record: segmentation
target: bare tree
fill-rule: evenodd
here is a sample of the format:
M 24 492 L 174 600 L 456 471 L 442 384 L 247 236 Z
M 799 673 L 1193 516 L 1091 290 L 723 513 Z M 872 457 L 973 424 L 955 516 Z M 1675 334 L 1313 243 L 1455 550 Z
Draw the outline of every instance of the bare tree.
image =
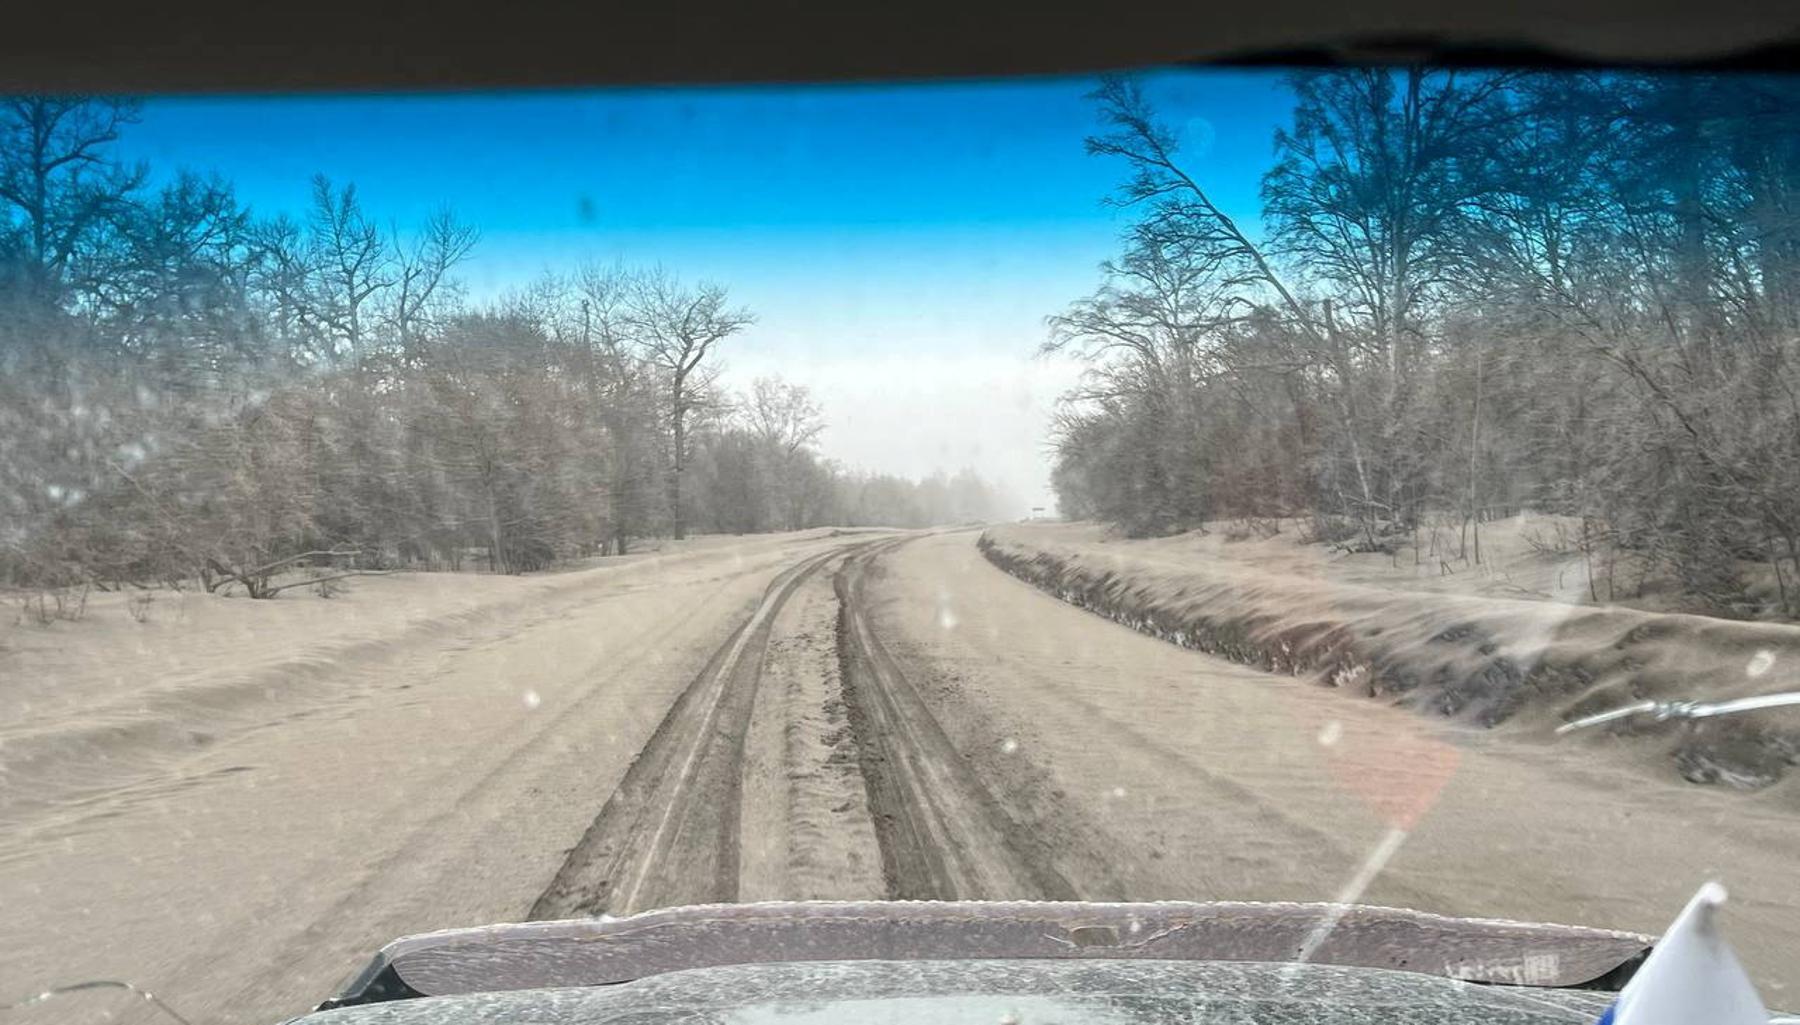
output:
M 786 528 L 792 530 L 804 526 L 808 498 L 802 456 L 825 429 L 820 410 L 805 387 L 787 382 L 778 377 L 762 377 L 753 381 L 744 414 L 752 432 L 762 445 L 773 465 L 775 500 Z
M 323 173 L 312 180 L 312 206 L 308 223 L 312 271 L 316 276 L 315 315 L 327 325 L 332 335 L 332 357 L 356 359 L 363 354 L 367 330 L 366 311 L 371 299 L 395 283 L 389 241 L 362 209 L 353 183 L 337 189 Z
M 654 369 L 644 362 L 632 339 L 632 307 L 636 277 L 623 267 L 590 265 L 579 268 L 573 276 L 575 332 L 582 355 L 581 374 L 591 406 L 599 412 L 607 457 L 605 496 L 609 534 L 607 545 L 614 554 L 626 554 L 633 537 L 653 529 L 655 484 L 659 469 L 658 389 Z
M 1081 354 L 1093 369 L 1058 420 L 1056 485 L 1066 510 L 1105 517 L 1130 529 L 1170 529 L 1246 506 L 1284 462 L 1305 478 L 1319 502 L 1357 513 L 1364 545 L 1391 546 L 1375 529 L 1418 521 L 1422 510 L 1460 511 L 1477 560 L 1483 519 L 1525 505 L 1580 517 L 1583 559 L 1609 567 L 1629 559 L 1637 583 L 1589 587 L 1594 595 L 1639 592 L 1651 576 L 1708 611 L 1794 610 L 1800 566 L 1800 370 L 1792 329 L 1800 188 L 1800 94 L 1774 80 L 1623 74 L 1534 75 L 1415 70 L 1315 71 L 1295 77 L 1296 120 L 1276 137 L 1277 161 L 1264 180 L 1264 214 L 1274 243 L 1264 250 L 1218 210 L 1176 159 L 1177 135 L 1161 127 L 1137 86 L 1111 80 L 1096 94 L 1107 129 L 1088 148 L 1129 164 L 1117 201 L 1136 212 L 1125 258 L 1107 269 L 1104 287 L 1053 321 L 1050 345 Z M 1218 318 L 1159 299 L 1180 276 L 1156 280 L 1119 272 L 1153 238 L 1181 271 L 1209 268 L 1249 312 Z M 1182 410 L 1191 409 L 1200 446 L 1192 451 L 1167 443 Z M 1199 339 L 1193 379 L 1173 372 L 1185 331 Z M 1198 455 L 1205 489 L 1178 485 Z M 1343 526 L 1320 516 L 1320 537 L 1347 539 Z
M 120 165 L 107 154 L 123 126 L 136 120 L 138 108 L 134 101 L 82 97 L 19 96 L 0 101 L 0 199 L 17 210 L 31 288 L 57 299 L 75 260 L 92 234 L 104 227 L 143 183 L 148 172 L 142 165 Z
M 1137 234 L 1157 240 L 1184 240 L 1187 252 L 1217 267 L 1223 283 L 1238 290 L 1245 299 L 1280 316 L 1301 341 L 1293 355 L 1328 374 L 1339 386 L 1331 391 L 1341 433 L 1350 452 L 1359 498 L 1355 508 L 1371 536 L 1375 500 L 1363 438 L 1364 430 L 1351 387 L 1348 351 L 1326 304 L 1319 313 L 1307 305 L 1261 247 L 1213 201 L 1206 189 L 1178 160 L 1179 137 L 1158 120 L 1154 108 L 1135 79 L 1109 75 L 1092 95 L 1108 130 L 1085 140 L 1088 154 L 1122 159 L 1130 172 L 1111 201 L 1122 208 L 1141 210 Z
M 410 354 L 428 323 L 431 308 L 451 283 L 451 271 L 469 257 L 481 236 L 475 227 L 459 221 L 451 210 L 444 208 L 433 214 L 408 245 L 394 232 L 393 304 L 390 316 L 396 342 L 403 354 Z
M 716 367 L 708 361 L 720 343 L 755 322 L 750 311 L 730 306 L 725 287 L 705 281 L 691 288 L 661 269 L 640 276 L 632 284 L 627 320 L 632 339 L 647 360 L 664 375 L 667 398 L 667 417 L 671 433 L 671 474 L 668 487 L 673 537 L 681 539 L 686 536 L 682 488 L 688 453 L 687 431 L 690 419 L 716 375 Z
M 1364 321 L 1382 370 L 1395 380 L 1405 377 L 1420 339 L 1420 312 L 1433 291 L 1458 276 L 1469 264 L 1467 217 L 1473 204 L 1492 188 L 1484 171 L 1483 147 L 1509 129 L 1514 111 L 1499 99 L 1511 79 L 1499 74 L 1375 68 L 1297 73 L 1291 81 L 1297 100 L 1293 127 L 1276 132 L 1277 163 L 1264 177 L 1263 194 L 1278 253 L 1299 259 L 1314 278 L 1332 285 L 1339 313 Z
M 482 554 L 496 572 L 523 572 L 605 548 L 622 553 L 633 539 L 686 530 L 690 516 L 723 530 L 844 521 L 917 524 L 971 505 L 977 486 L 854 475 L 816 456 L 819 408 L 799 386 L 761 381 L 734 420 L 717 386 L 717 345 L 751 322 L 718 285 L 683 286 L 671 274 L 589 269 L 466 312 L 455 276 L 478 234 L 445 211 L 406 235 L 364 209 L 355 189 L 317 177 L 308 210 L 254 221 L 224 180 L 181 173 L 156 190 L 140 188 L 142 169 L 116 167 L 107 156 L 130 104 L 29 98 L 0 102 L 0 443 L 0 579 L 9 584 L 104 587 L 196 577 L 209 589 L 271 598 L 291 588 L 402 565 L 453 569 Z

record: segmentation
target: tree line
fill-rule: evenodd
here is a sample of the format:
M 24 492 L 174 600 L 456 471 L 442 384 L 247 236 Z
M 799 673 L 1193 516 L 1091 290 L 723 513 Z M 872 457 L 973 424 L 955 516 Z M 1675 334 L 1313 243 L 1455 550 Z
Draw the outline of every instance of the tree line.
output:
M 118 160 L 115 145 L 141 111 L 128 100 L 25 96 L 0 101 L 0 582 L 34 587 L 195 580 L 267 597 L 279 592 L 283 571 L 304 563 L 367 568 L 476 566 L 513 573 L 584 555 L 624 553 L 642 538 L 848 525 L 916 526 L 993 517 L 998 496 L 973 473 L 915 481 L 849 471 L 818 455 L 821 412 L 803 387 L 768 378 L 736 396 L 719 384 L 720 351 L 755 319 L 717 283 L 687 283 L 669 271 L 590 266 L 551 275 L 501 300 L 474 304 L 454 274 L 479 244 L 479 232 L 446 209 L 410 231 L 391 227 L 365 208 L 354 186 L 316 177 L 304 213 L 258 216 L 221 179 L 180 171 L 157 184 L 147 167 Z
M 1430 516 L 1460 519 L 1464 538 L 1486 518 L 1527 509 L 1577 518 L 1567 549 L 1628 551 L 1711 611 L 1800 613 L 1800 88 L 1790 77 L 1406 69 L 1307 70 L 1288 77 L 1295 105 L 1261 180 L 1262 223 L 1242 225 L 1221 209 L 1138 81 L 1108 78 L 1092 96 L 1105 128 L 1087 141 L 1088 152 L 1119 162 L 1125 174 L 1112 202 L 1131 214 L 1119 255 L 1103 267 L 1100 286 L 1051 319 L 1047 350 L 1077 354 L 1089 371 L 1058 414 L 1054 484 L 1065 515 L 1105 519 L 1137 535 L 1196 529 L 1211 519 L 1313 516 L 1319 533 L 1357 548 L 1391 550 Z M 1752 597 L 1751 580 L 1772 580 L 1773 598 Z

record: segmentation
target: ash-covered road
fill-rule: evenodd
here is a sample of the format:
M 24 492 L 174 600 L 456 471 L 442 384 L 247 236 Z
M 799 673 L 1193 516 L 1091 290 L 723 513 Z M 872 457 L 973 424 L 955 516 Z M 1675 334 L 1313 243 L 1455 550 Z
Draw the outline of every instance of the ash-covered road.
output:
M 153 989 L 195 1021 L 271 1021 L 306 1010 L 383 942 L 406 932 L 490 922 L 632 911 L 680 903 L 778 898 L 1334 899 L 1380 849 L 1391 853 L 1358 899 L 1442 912 L 1656 930 L 1706 876 L 1735 882 L 1734 936 L 1774 1005 L 1795 1003 L 1800 930 L 1790 875 L 1800 829 L 1736 796 L 1654 782 L 1435 722 L 1287 677 L 1271 676 L 1153 640 L 1059 602 L 988 565 L 964 531 L 922 535 L 817 533 L 718 545 L 566 576 L 517 601 L 315 667 L 306 688 L 235 696 L 228 719 L 201 695 L 146 704 L 147 715 L 227 722 L 205 746 L 158 744 L 170 730 L 126 730 L 131 757 L 95 761 L 110 734 L 80 729 L 78 706 L 8 735 L 32 753 L 29 800 L 1 803 L 0 894 L 10 925 L 0 942 L 0 1000 L 79 978 L 126 978 Z M 55 737 L 80 734 L 82 746 L 56 758 Z M 69 1004 L 27 1012 L 65 1021 Z M 181 681 L 158 680 L 156 692 L 181 694 Z

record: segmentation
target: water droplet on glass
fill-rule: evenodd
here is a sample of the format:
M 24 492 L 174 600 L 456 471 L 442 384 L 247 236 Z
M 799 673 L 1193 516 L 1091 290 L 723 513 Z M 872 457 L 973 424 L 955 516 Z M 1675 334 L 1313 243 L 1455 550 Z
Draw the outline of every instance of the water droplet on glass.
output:
M 1747 675 L 1753 678 L 1762 676 L 1772 667 L 1775 661 L 1775 656 L 1773 652 L 1767 649 L 1763 649 L 1756 652 L 1749 662 L 1746 668 Z
M 1340 721 L 1332 720 L 1327 723 L 1320 730 L 1317 737 L 1318 742 L 1323 746 L 1334 746 L 1342 737 L 1342 727 Z
M 1011 754 L 1017 751 L 1019 746 L 1018 742 L 1012 738 L 1006 738 L 1001 745 L 1002 753 Z
M 541 696 L 534 690 L 528 690 L 523 693 L 522 699 L 525 706 L 529 709 L 535 709 L 539 707 L 541 703 Z

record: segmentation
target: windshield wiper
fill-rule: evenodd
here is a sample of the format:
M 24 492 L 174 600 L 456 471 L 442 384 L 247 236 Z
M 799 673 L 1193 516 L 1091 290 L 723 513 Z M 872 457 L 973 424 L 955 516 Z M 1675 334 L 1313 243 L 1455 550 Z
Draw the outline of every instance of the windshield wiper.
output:
M 1654 721 L 1689 720 L 1791 705 L 1800 705 L 1800 690 L 1747 697 L 1715 702 L 1705 702 L 1684 700 L 1662 701 L 1647 700 L 1587 716 L 1562 724 L 1554 730 L 1558 734 L 1639 715 L 1650 715 Z

